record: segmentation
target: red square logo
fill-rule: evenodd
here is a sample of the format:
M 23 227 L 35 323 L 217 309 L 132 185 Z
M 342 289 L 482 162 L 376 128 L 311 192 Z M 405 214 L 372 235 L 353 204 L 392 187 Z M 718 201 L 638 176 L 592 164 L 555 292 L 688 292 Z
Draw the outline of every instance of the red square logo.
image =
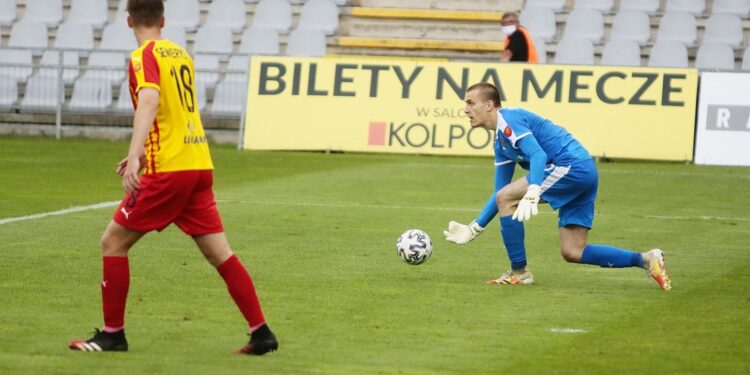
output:
M 370 122 L 369 127 L 368 145 L 381 145 L 379 146 L 385 145 L 386 129 L 386 122 Z

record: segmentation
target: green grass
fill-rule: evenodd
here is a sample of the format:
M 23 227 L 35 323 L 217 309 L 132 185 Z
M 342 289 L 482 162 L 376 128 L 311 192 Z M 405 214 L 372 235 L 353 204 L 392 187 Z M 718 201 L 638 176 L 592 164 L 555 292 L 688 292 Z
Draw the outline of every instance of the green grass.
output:
M 441 235 L 449 220 L 471 221 L 490 195 L 493 159 L 412 156 L 238 151 L 228 147 L 214 147 L 217 198 L 231 245 L 253 275 L 268 321 L 281 341 L 280 351 L 261 358 L 233 356 L 230 352 L 244 343 L 246 326 L 215 271 L 202 258 L 190 239 L 173 227 L 160 234 L 149 234 L 131 252 L 131 286 L 126 317 L 131 352 L 91 354 L 68 351 L 67 340 L 86 337 L 101 324 L 99 238 L 113 211 L 113 207 L 0 225 L 0 373 L 189 373 L 319 374 L 690 373 L 750 373 L 750 189 L 750 169 L 622 162 L 599 164 L 601 181 L 593 241 L 643 251 L 657 246 L 665 250 L 674 290 L 664 294 L 637 269 L 607 269 L 565 263 L 559 254 L 555 214 L 546 206 L 527 226 L 527 247 L 537 283 L 527 287 L 484 286 L 483 280 L 497 276 L 509 266 L 495 222 L 480 238 L 463 247 L 447 243 Z M 119 199 L 122 193 L 114 168 L 127 149 L 125 142 L 0 138 L 0 220 Z M 394 243 L 400 233 L 415 226 L 431 233 L 435 246 L 432 258 L 422 266 L 406 266 L 395 254 Z M 578 328 L 586 333 L 553 333 L 552 328 Z

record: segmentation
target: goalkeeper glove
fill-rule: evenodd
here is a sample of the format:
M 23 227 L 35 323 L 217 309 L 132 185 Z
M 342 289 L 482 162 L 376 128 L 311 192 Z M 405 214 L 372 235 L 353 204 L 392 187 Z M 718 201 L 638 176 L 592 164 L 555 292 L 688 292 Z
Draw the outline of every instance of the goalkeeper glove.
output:
M 447 240 L 461 245 L 469 242 L 479 235 L 485 228 L 481 227 L 476 221 L 472 221 L 470 224 L 466 225 L 453 221 L 449 221 L 448 231 L 444 231 L 444 234 Z
M 538 203 L 540 198 L 541 190 L 539 185 L 532 184 L 528 186 L 527 192 L 518 204 L 517 208 L 513 214 L 511 219 L 521 222 L 528 220 L 534 215 L 538 215 Z

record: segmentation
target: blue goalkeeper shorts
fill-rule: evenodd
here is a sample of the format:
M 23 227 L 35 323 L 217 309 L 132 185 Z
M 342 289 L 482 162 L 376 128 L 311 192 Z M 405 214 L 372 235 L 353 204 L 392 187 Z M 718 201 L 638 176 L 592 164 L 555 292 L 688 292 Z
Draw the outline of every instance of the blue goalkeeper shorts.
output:
M 550 164 L 545 168 L 545 178 L 541 185 L 541 198 L 550 204 L 553 209 L 558 210 L 559 227 L 564 227 L 568 225 L 578 225 L 591 229 L 593 224 L 595 203 L 598 185 L 598 175 L 595 163 L 591 158 L 586 160 L 578 161 L 566 166 L 561 166 Z

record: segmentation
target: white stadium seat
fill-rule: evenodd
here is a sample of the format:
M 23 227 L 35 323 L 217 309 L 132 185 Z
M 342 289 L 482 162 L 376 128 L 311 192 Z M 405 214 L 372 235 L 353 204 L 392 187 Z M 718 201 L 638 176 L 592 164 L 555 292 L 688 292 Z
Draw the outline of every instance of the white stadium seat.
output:
M 554 12 L 561 12 L 564 8 L 567 0 L 531 0 L 526 2 L 525 7 L 533 7 L 550 9 Z
M 74 51 L 64 51 L 62 64 L 63 64 L 62 74 L 63 76 L 63 82 L 66 84 L 73 84 L 79 73 L 79 54 Z M 42 76 L 57 79 L 59 72 L 59 52 L 55 50 L 46 50 L 42 56 L 41 61 L 42 68 L 39 71 L 39 75 Z
M 104 28 L 101 39 L 100 49 L 106 49 L 127 51 L 129 52 L 139 48 L 135 37 L 131 29 L 127 27 L 127 25 L 120 23 L 112 23 Z
M 651 67 L 663 67 L 688 68 L 688 54 L 687 47 L 682 43 L 674 41 L 658 41 L 653 46 L 649 55 L 648 66 Z
M 39 111 L 37 110 L 48 111 L 55 111 L 58 105 L 59 99 L 58 80 L 54 80 L 38 75 L 33 75 L 27 82 L 24 96 L 20 104 L 21 110 Z
M 228 72 L 225 76 L 225 81 L 247 82 L 247 73 L 249 69 L 249 64 L 250 56 L 242 55 L 233 55 L 229 60 L 227 68 Z
M 260 0 L 256 7 L 252 22 L 252 27 L 257 28 L 271 28 L 276 29 L 279 33 L 284 34 L 288 33 L 292 24 L 292 11 L 291 6 L 287 1 L 269 0 Z
M 557 64 L 567 64 L 590 65 L 594 65 L 594 48 L 592 43 L 589 39 L 581 38 L 565 37 L 558 43 L 554 62 Z
M 12 24 L 16 20 L 17 14 L 17 0 L 0 0 L 0 26 L 7 26 Z
M 668 0 L 666 7 L 666 12 L 686 12 L 696 16 L 702 15 L 705 10 L 705 0 Z
M 699 69 L 710 69 L 733 70 L 735 67 L 734 51 L 730 45 L 722 43 L 703 43 L 698 49 L 695 62 L 695 67 Z
M 162 38 L 169 40 L 178 45 L 184 48 L 187 48 L 186 33 L 184 27 L 176 25 L 165 24 L 165 25 L 162 29 Z
M 31 51 L 26 49 L 0 48 L 0 75 L 12 77 L 17 81 L 26 81 L 33 72 L 33 59 Z
M 550 42 L 555 38 L 556 32 L 556 19 L 554 11 L 550 9 L 541 7 L 528 7 L 524 8 L 519 16 L 519 20 L 521 24 L 528 29 L 530 33 L 538 37 L 543 38 L 546 42 Z
M 216 55 L 209 55 L 195 54 L 193 57 L 195 73 L 195 80 L 204 83 L 209 88 L 214 88 L 219 79 L 219 75 L 217 72 L 220 66 L 219 57 Z
M 539 63 L 543 64 L 547 62 L 546 43 L 543 38 L 537 37 L 533 35 L 532 34 L 532 39 L 536 49 L 538 57 L 539 57 Z
M 58 27 L 54 46 L 55 48 L 76 49 L 85 50 L 80 52 L 83 57 L 87 56 L 89 50 L 93 49 L 94 43 L 94 35 L 92 27 L 90 25 L 67 21 Z
M 733 14 L 741 17 L 746 18 L 750 17 L 750 1 L 746 0 L 713 0 L 712 15 L 721 14 Z
M 45 48 L 48 46 L 48 33 L 46 25 L 40 22 L 22 20 L 12 25 L 8 46 L 13 47 L 22 47 L 35 48 L 32 52 L 35 56 L 40 56 Z
M 217 115 L 237 115 L 241 114 L 245 107 L 244 101 L 245 97 L 246 83 L 244 82 L 222 80 L 224 81 L 219 82 L 214 93 L 213 103 L 210 110 L 211 113 Z
M 97 29 L 101 29 L 107 23 L 108 15 L 108 7 L 107 0 L 72 0 L 70 11 L 68 17 L 68 22 L 86 23 Z
M 169 0 L 165 2 L 165 25 L 175 25 L 183 27 L 186 30 L 192 31 L 196 30 L 200 23 L 200 5 L 198 0 Z
M 120 88 L 117 101 L 114 106 L 114 110 L 118 112 L 125 112 L 129 113 L 134 111 L 132 100 L 130 93 L 129 86 L 129 82 L 126 78 L 120 86 Z
M 241 32 L 245 28 L 246 22 L 246 16 L 245 5 L 242 0 L 214 0 L 209 7 L 209 10 L 206 25 L 219 25 L 229 27 L 235 33 Z
M 72 96 L 68 108 L 74 111 L 82 111 L 86 112 L 93 111 L 102 112 L 108 109 L 112 102 L 112 86 L 110 81 L 89 77 L 82 77 L 75 82 Z
M 743 32 L 742 21 L 738 15 L 730 14 L 714 14 L 709 17 L 707 21 L 703 39 L 703 43 L 726 43 L 735 48 L 739 48 L 743 41 Z
M 750 47 L 747 47 L 744 52 L 743 56 L 742 65 L 742 70 L 746 71 L 750 71 Z
M 91 53 L 88 59 L 87 69 L 84 75 L 84 77 L 110 81 L 111 85 L 117 84 L 125 78 L 126 66 L 124 53 L 116 52 L 102 52 L 99 51 Z
M 62 0 L 27 0 L 25 9 L 24 10 L 23 20 L 37 22 L 41 22 L 45 24 L 49 27 L 57 26 L 63 20 L 63 7 Z
M 322 56 L 326 54 L 326 38 L 323 31 L 314 29 L 300 29 L 298 28 L 290 33 L 287 44 L 286 55 L 295 56 Z
M 679 12 L 671 12 L 662 16 L 659 27 L 656 40 L 659 41 L 676 41 L 684 44 L 687 46 L 693 46 L 697 39 L 697 23 L 695 17 L 689 13 Z
M 620 2 L 620 10 L 631 10 L 642 11 L 650 15 L 655 15 L 658 13 L 660 5 L 660 0 L 624 0 Z
M 260 29 L 250 27 L 243 32 L 239 49 L 239 53 L 254 55 L 275 55 L 279 54 L 279 37 L 278 32 L 274 29 Z
M 575 0 L 574 9 L 594 9 L 606 14 L 612 12 L 614 4 L 614 0 Z
M 626 39 L 635 41 L 640 45 L 645 45 L 650 38 L 651 32 L 650 20 L 648 15 L 645 12 L 632 10 L 621 10 L 614 18 L 611 32 L 610 39 Z
M 3 109 L 7 110 L 12 108 L 17 101 L 18 97 L 18 85 L 17 80 L 13 77 L 1 74 L 2 72 L 0 70 L 0 110 Z
M 563 38 L 584 38 L 589 40 L 593 43 L 599 43 L 604 35 L 604 22 L 602 14 L 598 10 L 590 9 L 574 9 L 568 16 Z
M 200 28 L 199 28 L 195 36 L 193 51 L 194 54 L 203 53 L 211 53 L 222 54 L 222 59 L 228 59 L 229 55 L 233 53 L 233 46 L 232 33 L 229 27 L 217 25 L 206 25 Z
M 327 35 L 331 35 L 335 34 L 339 23 L 339 11 L 337 6 L 330 0 L 309 0 L 302 6 L 298 28 L 315 29 L 323 30 Z
M 602 52 L 601 64 L 611 66 L 641 66 L 641 53 L 639 44 L 632 40 L 624 39 L 610 39 L 605 45 Z

